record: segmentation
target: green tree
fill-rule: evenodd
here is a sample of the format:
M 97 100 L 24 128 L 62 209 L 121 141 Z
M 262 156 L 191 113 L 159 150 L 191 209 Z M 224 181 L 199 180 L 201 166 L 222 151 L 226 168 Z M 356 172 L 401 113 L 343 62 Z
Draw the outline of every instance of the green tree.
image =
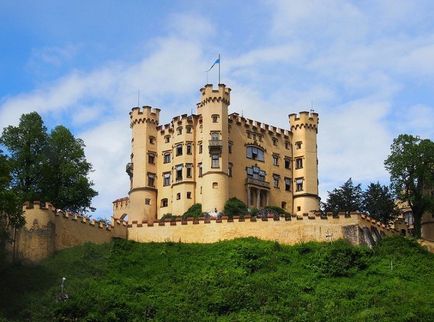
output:
M 389 188 L 377 182 L 378 183 L 371 183 L 363 193 L 363 205 L 362 207 L 364 211 L 368 212 L 370 216 L 386 224 L 387 224 L 396 217 L 398 213 L 396 209 L 394 198 Z
M 15 229 L 21 227 L 25 223 L 22 210 L 22 204 L 18 195 L 11 189 L 10 184 L 11 179 L 10 172 L 11 171 L 9 161 L 2 153 L 0 149 L 0 262 L 2 262 L 4 257 L 4 252 L 6 244 L 10 239 L 10 235 L 11 229 Z
M 224 206 L 224 214 L 231 218 L 236 215 L 244 216 L 244 215 L 248 213 L 248 209 L 245 203 L 238 199 L 234 197 L 227 200 Z
M 354 185 L 351 178 L 350 178 L 341 186 L 328 193 L 327 201 L 322 205 L 325 211 L 334 213 L 341 212 L 345 212 L 360 211 L 362 208 L 362 190 L 360 184 Z
M 414 220 L 414 232 L 416 237 L 421 237 L 421 218 L 425 211 L 434 211 L 434 199 L 431 193 L 434 188 L 434 143 L 430 140 L 412 136 L 412 135 L 402 134 L 393 140 L 391 147 L 391 153 L 385 161 L 385 168 L 389 171 L 392 188 L 400 200 L 408 203 L 413 212 Z
M 12 184 L 15 189 L 21 193 L 23 199 L 28 201 L 41 200 L 43 195 L 41 182 L 43 169 L 46 158 L 45 151 L 47 144 L 47 131 L 42 119 L 38 113 L 34 112 L 22 115 L 18 126 L 9 126 L 4 129 L 0 139 L 0 143 L 5 146 L 10 154 L 10 159 L 12 179 Z
M 88 175 L 92 168 L 91 164 L 86 161 L 84 150 L 84 142 L 80 139 L 75 138 L 69 130 L 63 126 L 58 126 L 51 131 L 48 138 L 46 152 L 47 159 L 44 167 L 42 183 L 42 190 L 44 193 L 45 199 L 50 201 L 58 208 L 67 210 L 83 212 L 90 209 L 92 198 L 97 195 L 96 191 L 92 189 L 93 183 L 89 180 Z

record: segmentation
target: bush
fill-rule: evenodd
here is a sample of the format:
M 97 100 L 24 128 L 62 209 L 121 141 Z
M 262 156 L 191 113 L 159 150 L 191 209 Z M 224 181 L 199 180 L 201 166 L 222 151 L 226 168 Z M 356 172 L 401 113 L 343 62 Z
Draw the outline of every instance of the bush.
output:
M 234 197 L 227 200 L 224 207 L 224 213 L 230 218 L 231 218 L 236 215 L 243 216 L 247 214 L 248 214 L 248 209 L 245 203 L 238 199 Z
M 185 218 L 197 218 L 201 216 L 202 214 L 202 205 L 199 203 L 195 203 L 197 204 L 194 204 L 184 213 L 182 217 Z
M 259 210 L 260 209 L 254 208 L 249 208 L 248 211 L 252 217 L 256 217 Z

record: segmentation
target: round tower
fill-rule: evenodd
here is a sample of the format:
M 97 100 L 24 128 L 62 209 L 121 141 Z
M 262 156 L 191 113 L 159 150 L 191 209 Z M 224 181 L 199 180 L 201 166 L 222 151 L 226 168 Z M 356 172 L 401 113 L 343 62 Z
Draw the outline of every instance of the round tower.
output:
M 212 210 L 222 211 L 229 195 L 228 162 L 228 108 L 230 104 L 230 89 L 223 84 L 219 84 L 217 89 L 213 89 L 212 84 L 207 84 L 200 90 L 201 94 L 201 99 L 198 108 L 202 117 L 203 127 L 203 154 L 202 169 L 203 173 L 202 180 L 202 207 L 203 211 L 214 211 Z
M 319 210 L 318 179 L 317 139 L 319 118 L 317 113 L 303 111 L 298 114 L 290 114 L 289 117 L 290 128 L 292 133 L 292 156 L 293 160 L 292 164 L 293 182 L 293 213 L 299 215 L 315 210 Z
M 141 110 L 139 107 L 134 107 L 130 113 L 130 126 L 132 130 L 132 146 L 131 161 L 127 166 L 127 172 L 130 176 L 129 206 L 128 219 L 129 222 L 136 221 L 140 223 L 143 221 L 153 222 L 156 218 L 157 192 L 156 186 L 157 178 L 156 158 L 157 156 L 157 129 L 160 109 L 152 108 L 148 106 L 144 106 Z

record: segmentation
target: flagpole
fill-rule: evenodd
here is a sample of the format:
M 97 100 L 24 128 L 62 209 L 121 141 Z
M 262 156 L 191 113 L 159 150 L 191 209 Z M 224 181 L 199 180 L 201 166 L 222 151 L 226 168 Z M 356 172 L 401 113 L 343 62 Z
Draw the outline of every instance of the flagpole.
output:
M 219 85 L 220 83 L 220 64 L 221 66 L 220 53 L 219 55 L 219 59 L 218 57 L 219 61 Z

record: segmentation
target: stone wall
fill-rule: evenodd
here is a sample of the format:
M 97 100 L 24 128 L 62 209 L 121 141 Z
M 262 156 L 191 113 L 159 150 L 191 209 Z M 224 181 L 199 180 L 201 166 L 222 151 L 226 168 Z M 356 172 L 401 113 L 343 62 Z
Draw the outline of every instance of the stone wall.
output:
M 27 260 L 33 262 L 38 261 L 51 255 L 56 251 L 82 244 L 86 242 L 90 242 L 99 244 L 108 242 L 114 237 L 127 239 L 127 224 L 119 221 L 114 222 L 114 225 L 107 226 L 79 215 L 58 211 L 49 203 L 44 205 L 37 202 L 32 203 L 34 204 L 26 203 L 23 210 L 26 221 L 25 226 L 13 233 L 15 244 L 11 246 L 11 250 L 14 254 L 15 258 Z
M 371 245 L 384 235 L 390 235 L 397 232 L 367 217 L 357 213 L 347 215 L 343 214 L 322 216 L 318 213 L 304 216 L 293 216 L 289 218 L 276 218 L 272 217 L 259 219 L 247 217 L 243 218 L 235 217 L 231 219 L 224 217 L 220 219 L 209 219 L 183 220 L 155 223 L 140 223 L 134 222 L 128 226 L 128 239 L 140 242 L 163 242 L 167 241 L 193 243 L 211 243 L 223 240 L 245 237 L 256 237 L 263 240 L 271 240 L 286 244 L 294 244 L 302 242 L 315 241 L 321 242 L 339 239 L 346 239 L 355 244 L 366 244 Z

